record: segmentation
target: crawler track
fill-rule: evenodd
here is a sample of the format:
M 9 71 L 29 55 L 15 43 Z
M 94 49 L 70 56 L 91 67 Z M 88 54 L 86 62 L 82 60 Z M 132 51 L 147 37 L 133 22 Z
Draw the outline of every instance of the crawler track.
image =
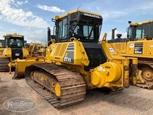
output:
M 8 67 L 9 61 L 9 59 L 5 58 L 0 58 L 0 72 L 8 72 L 9 70 L 9 65 Z
M 25 73 L 25 77 L 28 84 L 37 92 L 47 100 L 50 104 L 56 108 L 60 108 L 78 103 L 79 102 L 83 101 L 86 93 L 86 86 L 84 81 L 81 75 L 75 72 L 73 72 L 69 70 L 64 67 L 58 66 L 54 64 L 45 63 L 41 63 L 39 64 L 35 64 L 30 66 L 26 68 Z M 61 96 L 58 98 L 57 98 L 52 90 L 52 88 L 49 88 L 47 84 L 49 83 L 42 84 L 39 80 L 35 79 L 32 79 L 31 74 L 33 71 L 41 72 L 41 74 L 44 74 L 45 78 L 48 81 L 53 79 L 57 81 L 60 85 L 61 92 Z M 40 77 L 38 73 L 38 76 L 35 77 L 38 78 Z

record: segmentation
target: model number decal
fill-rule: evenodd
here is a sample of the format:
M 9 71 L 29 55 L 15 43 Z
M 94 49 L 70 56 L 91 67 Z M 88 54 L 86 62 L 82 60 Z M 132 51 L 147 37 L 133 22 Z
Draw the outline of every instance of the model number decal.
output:
M 142 51 L 135 51 L 135 54 L 142 54 Z
M 65 54 L 64 58 L 63 59 L 64 62 L 74 63 L 74 52 L 70 51 L 67 51 Z
M 72 59 L 68 57 L 64 57 L 64 62 L 72 62 Z

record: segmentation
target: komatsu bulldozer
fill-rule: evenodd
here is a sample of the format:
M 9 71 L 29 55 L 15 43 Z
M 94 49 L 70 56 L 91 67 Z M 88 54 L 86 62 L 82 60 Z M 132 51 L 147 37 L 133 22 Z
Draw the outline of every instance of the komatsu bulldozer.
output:
M 29 54 L 31 57 L 40 56 L 45 56 L 45 45 L 41 43 L 34 43 L 33 42 L 29 43 L 29 44 L 27 48 L 28 48 Z
M 2 37 L 4 37 L 4 41 L 5 43 L 3 48 L 2 46 L 2 54 L 0 56 L 0 71 L 8 71 L 10 70 L 11 72 L 11 68 L 14 67 L 15 67 L 15 63 L 14 60 L 18 59 L 22 59 L 26 58 L 29 54 L 27 49 L 25 48 L 24 47 L 24 36 L 16 33 L 12 34 L 7 34 Z
M 3 46 L 2 48 L 2 43 L 0 43 L 0 54 L 1 56 L 4 50 Z
M 129 21 L 129 26 L 127 29 L 127 38 L 122 39 L 120 34 L 118 34 L 118 36 L 115 40 L 112 36 L 112 40 L 108 40 L 108 41 L 116 50 L 119 53 L 123 56 L 126 57 L 134 57 L 138 58 L 138 69 L 139 69 L 138 73 L 139 73 L 136 80 L 136 85 L 143 88 L 149 88 L 147 89 L 153 88 L 153 20 L 148 20 L 150 21 L 139 22 L 131 23 L 133 22 Z M 112 32 L 113 34 L 115 33 L 113 32 Z
M 55 24 L 56 35 L 51 35 L 50 29 L 49 27 L 47 32 L 48 38 L 48 46 L 46 50 L 46 57 L 44 61 L 40 62 L 38 57 L 37 60 L 16 60 L 16 70 L 14 78 L 18 77 L 18 73 L 26 72 L 24 73 L 26 81 L 30 86 L 47 100 L 53 107 L 58 108 L 64 107 L 70 105 L 83 101 L 85 97 L 86 90 L 97 88 L 108 88 L 114 91 L 124 88 L 129 88 L 129 59 L 121 56 L 114 50 L 110 44 L 106 43 L 106 32 L 99 43 L 99 38 L 103 19 L 101 15 L 85 11 L 79 10 L 75 10 L 67 13 L 61 16 L 55 16 L 54 20 Z M 135 57 L 132 61 L 133 63 L 133 67 L 137 66 L 137 60 Z
M 2 55 L 5 48 L 4 49 L 5 41 L 6 40 L 0 40 L 0 55 Z

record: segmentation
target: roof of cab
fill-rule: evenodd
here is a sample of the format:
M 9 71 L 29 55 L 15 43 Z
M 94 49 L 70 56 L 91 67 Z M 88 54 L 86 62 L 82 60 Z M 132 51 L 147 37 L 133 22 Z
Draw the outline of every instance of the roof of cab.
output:
M 93 15 L 102 17 L 102 15 L 96 13 L 90 12 L 83 10 L 72 10 L 68 12 L 58 17 L 58 18 L 62 18 L 68 16 L 66 15 L 72 14 L 78 12 L 87 13 Z
M 131 24 L 129 25 L 136 26 L 149 23 L 153 22 L 153 20 L 148 20 L 146 21 L 139 22 L 129 23 Z
M 19 34 L 15 33 L 13 34 L 6 34 L 2 36 L 5 37 L 10 36 L 17 37 L 21 37 L 19 36 L 23 37 L 24 35 Z

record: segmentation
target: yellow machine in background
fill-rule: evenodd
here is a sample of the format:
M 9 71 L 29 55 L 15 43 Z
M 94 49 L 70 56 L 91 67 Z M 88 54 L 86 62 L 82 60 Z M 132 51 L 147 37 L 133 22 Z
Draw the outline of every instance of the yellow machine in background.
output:
M 137 80 L 136 85 L 140 87 L 147 88 L 153 88 L 153 20 L 149 20 L 151 21 L 147 21 L 141 22 L 131 23 L 131 21 L 129 21 L 130 26 L 128 27 L 127 34 L 127 38 L 124 39 L 120 38 L 121 36 L 120 34 L 117 39 L 113 39 L 108 41 L 122 56 L 127 57 L 134 57 L 138 58 L 139 61 L 138 62 L 139 72 L 138 70 L 139 75 L 137 76 Z
M 29 54 L 31 57 L 44 56 L 45 56 L 45 45 L 41 43 L 35 43 L 31 42 L 28 46 L 27 49 L 28 47 Z
M 26 59 L 18 59 L 14 61 L 15 63 L 14 62 L 15 68 L 15 73 L 13 77 L 12 77 L 13 79 L 17 78 L 21 78 L 24 77 L 25 70 L 26 66 L 28 66 L 34 63 L 35 62 L 40 63 L 45 62 L 45 54 L 46 48 L 45 50 L 45 45 L 41 43 L 35 43 L 31 42 L 30 44 L 26 44 L 26 49 L 28 50 L 29 54 L 28 58 L 27 56 Z M 18 63 L 19 62 L 21 63 Z
M 2 46 L 2 43 L 0 43 L 0 55 L 2 55 L 5 48 Z
M 18 59 L 16 58 L 22 59 L 26 58 L 29 54 L 27 49 L 25 48 L 24 47 L 24 36 L 22 35 L 20 35 L 16 33 L 12 34 L 7 34 L 3 36 L 5 41 L 5 46 L 3 48 L 3 52 L 0 56 L 0 71 L 9 71 L 9 67 L 11 71 L 11 67 L 15 67 L 15 65 L 13 64 L 15 64 L 14 60 Z
M 5 40 L 0 39 L 0 55 L 2 55 L 5 48 L 4 45 L 5 47 Z
M 4 47 L 3 49 L 1 42 L 0 45 L 0 55 L 2 55 L 4 50 Z
M 23 72 L 25 69 L 25 77 L 28 84 L 36 91 L 41 95 L 51 104 L 55 107 L 59 108 L 77 103 L 85 99 L 86 89 L 101 88 L 108 88 L 115 91 L 121 88 L 129 88 L 129 59 L 121 56 L 115 51 L 110 44 L 106 43 L 105 37 L 107 37 L 105 33 L 101 42 L 99 42 L 99 37 L 102 24 L 102 19 L 101 15 L 84 11 L 79 10 L 75 10 L 61 16 L 57 16 L 52 20 L 55 22 L 56 30 L 56 35 L 50 35 L 50 27 L 47 32 L 49 45 L 46 50 L 46 57 L 44 61 L 38 58 L 32 61 L 27 59 L 28 60 L 16 60 L 16 70 L 14 78 L 17 78 L 20 71 Z M 132 61 L 134 66 L 137 65 L 137 59 L 134 57 Z
M 2 47 L 2 43 L 0 43 L 0 47 Z

